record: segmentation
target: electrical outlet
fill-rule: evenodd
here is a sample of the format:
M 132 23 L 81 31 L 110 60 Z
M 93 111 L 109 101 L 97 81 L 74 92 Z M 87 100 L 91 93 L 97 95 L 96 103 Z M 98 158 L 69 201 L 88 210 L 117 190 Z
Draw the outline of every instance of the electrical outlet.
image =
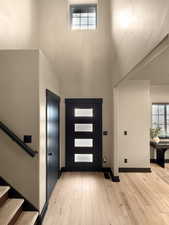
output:
M 126 157 L 124 160 L 124 163 L 128 163 L 128 161 Z

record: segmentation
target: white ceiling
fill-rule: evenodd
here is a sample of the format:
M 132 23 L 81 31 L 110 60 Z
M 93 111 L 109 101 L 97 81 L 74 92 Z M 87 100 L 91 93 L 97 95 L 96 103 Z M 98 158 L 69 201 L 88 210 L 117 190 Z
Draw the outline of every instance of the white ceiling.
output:
M 152 85 L 164 85 L 169 84 L 169 49 L 168 49 L 152 61 L 147 65 L 146 65 L 141 69 L 133 74 L 131 78 L 129 79 L 140 80 L 150 80 Z

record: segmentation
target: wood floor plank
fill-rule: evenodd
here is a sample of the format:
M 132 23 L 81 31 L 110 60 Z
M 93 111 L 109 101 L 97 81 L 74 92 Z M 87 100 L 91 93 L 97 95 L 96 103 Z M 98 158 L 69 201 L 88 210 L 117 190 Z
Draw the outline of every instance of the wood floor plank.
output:
M 121 183 L 114 183 L 109 180 L 105 179 L 103 173 L 83 173 L 78 172 L 64 173 L 57 184 L 50 201 L 48 210 L 44 220 L 43 225 L 68 225 L 72 224 L 77 225 L 143 225 L 169 225 L 169 165 L 167 164 L 165 169 L 159 167 L 158 165 L 152 164 L 152 173 L 121 173 Z

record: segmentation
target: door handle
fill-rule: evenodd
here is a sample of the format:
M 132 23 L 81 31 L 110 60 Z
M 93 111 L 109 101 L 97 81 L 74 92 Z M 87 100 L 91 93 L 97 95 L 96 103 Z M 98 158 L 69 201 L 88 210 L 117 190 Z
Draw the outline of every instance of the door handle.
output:
M 51 151 L 49 154 L 48 152 L 48 156 L 52 156 L 53 155 Z

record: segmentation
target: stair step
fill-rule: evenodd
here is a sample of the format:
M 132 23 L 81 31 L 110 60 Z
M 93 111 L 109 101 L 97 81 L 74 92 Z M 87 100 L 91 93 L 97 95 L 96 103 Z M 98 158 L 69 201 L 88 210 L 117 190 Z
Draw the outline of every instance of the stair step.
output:
M 2 197 L 9 191 L 10 187 L 8 186 L 0 186 L 0 199 Z
M 14 224 L 17 225 L 34 225 L 36 221 L 38 216 L 38 212 L 25 212 L 23 211 L 19 217 L 16 223 Z
M 0 209 L 0 225 L 8 225 L 11 221 L 22 205 L 24 201 L 23 199 L 8 199 L 3 205 Z

